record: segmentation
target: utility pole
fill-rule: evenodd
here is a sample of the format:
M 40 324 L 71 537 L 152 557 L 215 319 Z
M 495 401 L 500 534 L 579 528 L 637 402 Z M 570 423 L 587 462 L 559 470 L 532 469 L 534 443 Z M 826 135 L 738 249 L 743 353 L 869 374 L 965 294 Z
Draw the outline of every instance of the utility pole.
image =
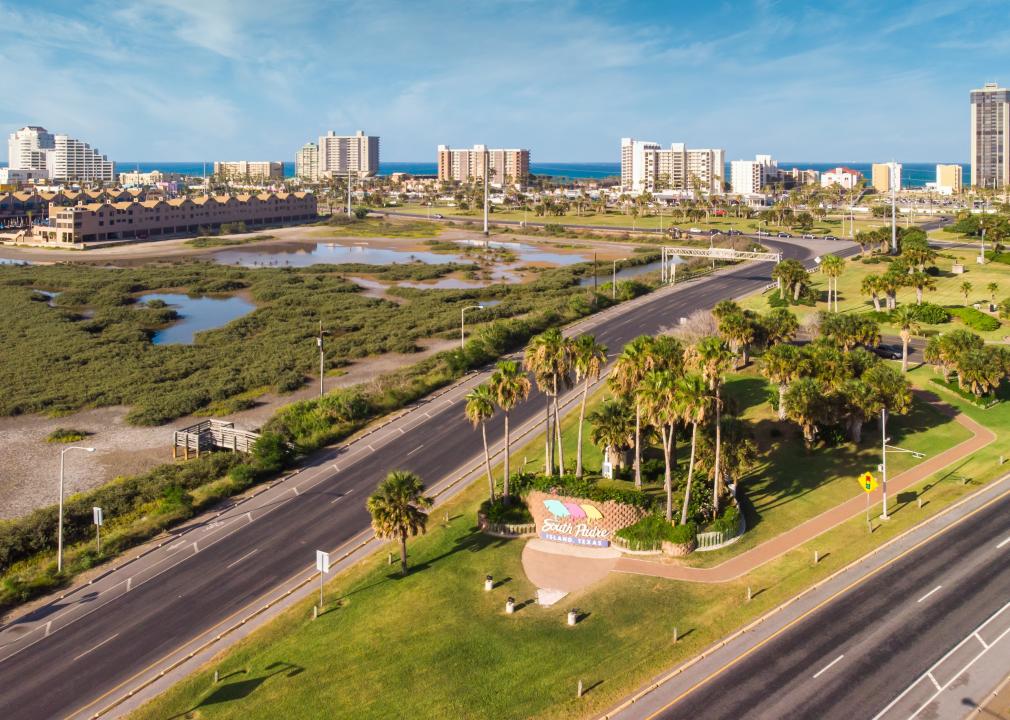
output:
M 64 489 L 64 457 L 67 452 L 73 450 L 79 450 L 91 453 L 95 451 L 94 447 L 71 446 L 61 450 L 60 459 L 59 498 L 58 531 L 58 563 L 57 572 L 62 574 L 63 558 L 63 531 Z
M 887 464 L 886 460 L 887 448 L 887 440 L 886 427 L 887 411 L 886 407 L 881 409 L 882 452 L 882 511 L 881 518 L 885 520 L 889 519 L 887 508 Z
M 352 215 L 352 180 L 350 163 L 348 160 L 348 183 L 347 206 L 347 216 L 350 218 Z
M 319 322 L 319 333 L 317 339 L 317 344 L 319 351 L 319 394 L 321 398 L 324 394 L 324 364 L 325 360 L 324 349 L 324 340 L 323 342 L 324 333 L 321 319 Z

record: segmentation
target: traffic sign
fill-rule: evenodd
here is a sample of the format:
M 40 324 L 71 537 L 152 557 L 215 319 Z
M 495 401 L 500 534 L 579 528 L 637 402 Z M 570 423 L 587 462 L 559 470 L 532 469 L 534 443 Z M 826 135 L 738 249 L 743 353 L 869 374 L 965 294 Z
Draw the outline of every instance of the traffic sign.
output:
M 869 472 L 865 472 L 860 476 L 859 481 L 860 485 L 864 492 L 869 493 L 873 492 L 879 485 L 873 475 Z
M 103 526 L 103 512 L 101 507 L 93 506 L 93 524 L 99 526 Z
M 330 558 L 329 553 L 319 550 L 316 551 L 316 568 L 321 573 L 328 573 L 330 568 Z

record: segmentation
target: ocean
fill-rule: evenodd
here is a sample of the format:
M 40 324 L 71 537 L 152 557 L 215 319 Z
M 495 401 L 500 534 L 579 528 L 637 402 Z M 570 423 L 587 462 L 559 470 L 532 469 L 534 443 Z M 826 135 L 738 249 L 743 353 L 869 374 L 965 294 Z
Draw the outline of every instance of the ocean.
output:
M 620 176 L 620 164 L 616 162 L 531 162 L 532 174 L 572 179 L 598 179 Z M 163 172 L 195 176 L 203 175 L 205 166 L 208 173 L 212 172 L 213 162 L 116 161 L 117 173 L 137 169 L 146 172 L 157 169 Z M 935 163 L 903 163 L 902 186 L 912 188 L 923 187 L 926 183 L 935 181 Z M 380 162 L 379 175 L 387 175 L 397 172 L 425 175 L 434 175 L 437 171 L 436 162 Z M 798 167 L 823 171 L 842 165 L 860 172 L 870 178 L 872 162 L 843 162 L 839 163 L 779 161 L 779 167 L 786 168 Z M 969 165 L 961 164 L 965 187 L 969 186 Z M 285 175 L 291 177 L 294 173 L 294 162 L 285 162 Z M 730 178 L 728 164 L 723 177 Z M 6 163 L 0 163 L 0 167 L 6 167 Z

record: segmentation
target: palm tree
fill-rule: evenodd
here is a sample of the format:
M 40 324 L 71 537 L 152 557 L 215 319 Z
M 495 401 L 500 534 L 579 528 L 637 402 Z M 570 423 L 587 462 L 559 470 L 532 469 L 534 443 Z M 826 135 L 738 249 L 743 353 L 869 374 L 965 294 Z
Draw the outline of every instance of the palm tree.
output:
M 967 306 L 969 302 L 968 298 L 970 293 L 973 288 L 972 283 L 965 281 L 961 284 L 960 289 L 965 299 L 965 306 Z
M 802 352 L 796 346 L 782 343 L 774 346 L 766 351 L 762 359 L 762 372 L 770 381 L 777 384 L 779 393 L 778 418 L 783 421 L 786 417 L 786 411 L 785 396 L 790 383 L 803 374 Z
M 690 351 L 691 364 L 700 371 L 714 396 L 715 412 L 715 433 L 716 437 L 715 448 L 713 507 L 715 516 L 718 516 L 721 485 L 720 464 L 721 438 L 721 399 L 720 394 L 723 375 L 733 360 L 733 354 L 720 338 L 711 336 L 702 339 Z
M 697 431 L 698 425 L 706 420 L 710 404 L 710 399 L 707 388 L 703 379 L 696 375 L 687 375 L 679 380 L 675 393 L 675 407 L 680 420 L 685 423 L 690 423 L 692 427 L 690 458 L 683 502 L 681 512 L 681 523 L 686 525 L 695 463 L 697 441 Z
M 664 488 L 666 495 L 666 521 L 672 522 L 672 480 L 673 446 L 675 439 L 677 416 L 675 404 L 677 382 L 678 378 L 673 372 L 666 370 L 654 370 L 647 372 L 636 392 L 636 402 L 642 407 L 643 413 L 651 425 L 660 430 L 663 448 L 664 462 Z
M 811 378 L 805 377 L 797 380 L 791 385 L 786 394 L 787 410 L 787 415 L 801 426 L 806 447 L 810 449 L 817 433 L 817 423 L 823 414 L 826 402 L 823 394 L 817 382 Z
M 493 415 L 495 411 L 495 394 L 487 383 L 482 383 L 469 392 L 465 397 L 465 415 L 472 423 L 475 428 L 480 425 L 482 435 L 487 475 L 489 486 L 489 496 L 492 503 L 495 498 L 494 480 L 490 460 L 486 431 L 486 423 Z
M 749 347 L 756 337 L 756 329 L 752 311 L 738 310 L 726 313 L 719 317 L 718 327 L 720 335 L 729 342 L 740 356 L 744 368 L 748 363 L 748 357 Z
M 923 294 L 924 290 L 936 290 L 936 281 L 928 274 L 920 270 L 916 270 L 908 275 L 905 283 L 916 290 L 916 304 L 921 306 L 923 299 Z
M 560 385 L 568 385 L 571 367 L 569 343 L 558 328 L 551 328 L 532 338 L 524 353 L 524 367 L 533 373 L 538 387 L 544 394 L 547 401 L 545 433 L 545 474 L 549 476 L 553 474 L 553 450 L 555 439 L 553 435 L 557 434 L 557 445 L 562 471 L 564 467 L 563 452 L 560 441 L 560 427 L 557 400 Z M 551 432 L 552 412 L 556 432 Z
M 765 346 L 769 348 L 781 343 L 786 343 L 792 340 L 799 328 L 799 324 L 795 314 L 785 308 L 775 308 L 761 318 L 760 325 Z
M 881 312 L 880 298 L 880 294 L 883 290 L 881 280 L 881 276 L 872 274 L 864 277 L 861 284 L 861 290 L 864 295 L 870 295 L 876 311 Z
M 509 412 L 521 400 L 525 400 L 529 395 L 531 388 L 530 380 L 520 368 L 516 361 L 508 360 L 502 360 L 497 362 L 497 368 L 490 378 L 489 384 L 498 405 L 504 412 L 504 426 L 505 448 L 504 465 L 503 496 L 507 501 L 510 496 L 510 441 Z
M 607 361 L 607 347 L 597 342 L 594 336 L 588 334 L 584 334 L 577 337 L 571 345 L 571 358 L 577 380 L 581 379 L 583 383 L 583 393 L 580 408 L 577 443 L 576 471 L 576 477 L 582 478 L 583 473 L 583 430 L 588 392 L 591 383 L 598 381 L 603 368 Z
M 426 510 L 432 506 L 434 500 L 423 495 L 424 486 L 419 476 L 407 470 L 394 470 L 388 474 L 386 478 L 368 499 L 366 506 L 372 517 L 372 526 L 377 537 L 384 539 L 398 538 L 400 542 L 401 568 L 402 576 L 407 574 L 407 556 L 406 547 L 407 537 L 425 533 L 428 516 Z
M 999 287 L 996 282 L 990 282 L 987 286 L 988 291 L 990 292 L 991 304 L 995 304 L 995 296 L 998 291 Z
M 596 410 L 589 414 L 588 419 L 592 427 L 590 438 L 593 443 L 609 452 L 608 458 L 613 466 L 623 467 L 623 455 L 622 450 L 631 446 L 634 441 L 634 419 L 628 403 L 613 399 L 606 399 Z
M 820 267 L 822 272 L 828 277 L 828 308 L 832 309 L 832 297 L 834 301 L 833 307 L 835 312 L 837 312 L 838 299 L 837 288 L 837 278 L 841 275 L 844 270 L 845 262 L 843 258 L 835 255 L 827 255 L 822 258 Z
M 609 378 L 609 383 L 614 391 L 621 397 L 627 399 L 635 399 L 635 430 L 634 443 L 635 453 L 634 462 L 636 487 L 641 488 L 641 426 L 642 408 L 635 395 L 635 391 L 650 368 L 649 351 L 654 339 L 648 336 L 639 336 L 626 345 L 615 362 Z
M 903 305 L 892 312 L 891 320 L 895 325 L 899 327 L 903 350 L 902 355 L 902 373 L 907 372 L 908 364 L 908 351 L 909 341 L 912 334 L 917 334 L 920 328 L 917 313 L 914 306 Z

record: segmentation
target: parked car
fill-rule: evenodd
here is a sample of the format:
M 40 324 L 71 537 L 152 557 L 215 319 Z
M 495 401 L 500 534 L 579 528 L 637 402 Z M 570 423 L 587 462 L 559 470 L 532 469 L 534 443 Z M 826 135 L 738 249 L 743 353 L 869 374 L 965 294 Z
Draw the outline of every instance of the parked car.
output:
M 431 216 L 435 219 L 442 219 L 445 217 L 441 214 L 435 214 Z
M 803 240 L 804 239 L 815 239 L 815 235 L 808 233 L 802 235 Z
M 885 359 L 896 360 L 900 360 L 903 356 L 902 347 L 897 345 L 881 344 L 871 350 L 877 355 Z
M 693 227 L 688 230 L 689 233 L 694 234 L 702 234 L 703 232 L 702 230 L 698 228 Z
M 741 231 L 732 229 L 727 232 L 728 235 L 735 236 L 740 235 L 743 233 Z
M 707 232 L 711 235 L 716 235 L 721 234 L 721 231 L 713 228 Z
M 793 236 L 792 235 L 786 232 L 780 232 L 776 235 L 781 238 L 790 238 Z
M 759 230 L 755 233 L 759 236 L 769 236 L 772 234 L 768 231 L 764 230 Z
M 829 236 L 824 236 L 823 240 L 836 241 L 840 238 L 837 237 L 832 235 L 827 235 Z

